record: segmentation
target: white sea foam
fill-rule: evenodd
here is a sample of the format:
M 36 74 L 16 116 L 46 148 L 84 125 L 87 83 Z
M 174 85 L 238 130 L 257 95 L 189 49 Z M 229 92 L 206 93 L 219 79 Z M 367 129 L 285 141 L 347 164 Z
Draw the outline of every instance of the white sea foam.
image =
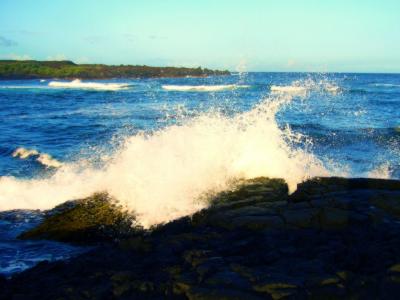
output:
M 39 155 L 39 152 L 36 150 L 27 149 L 22 147 L 20 147 L 16 149 L 12 154 L 13 157 L 18 157 L 22 159 L 26 159 L 30 157 L 31 156 L 35 156 Z
M 186 92 L 190 91 L 205 92 L 214 92 L 218 91 L 231 90 L 243 88 L 248 88 L 251 86 L 245 85 L 241 85 L 232 84 L 228 85 L 162 85 L 163 90 L 173 91 L 177 91 Z
M 370 85 L 378 87 L 396 88 L 400 87 L 400 84 L 396 84 L 384 83 L 374 83 L 370 84 Z
M 386 179 L 390 179 L 391 177 L 390 164 L 388 163 L 383 163 L 374 169 L 370 171 L 366 174 L 368 178 L 375 178 Z
M 292 100 L 292 95 L 283 94 L 269 97 L 249 111 L 228 117 L 212 112 L 200 115 L 181 124 L 170 126 L 150 134 L 139 134 L 127 137 L 122 147 L 112 155 L 103 168 L 99 169 L 78 163 L 65 164 L 59 168 L 51 178 L 25 180 L 12 177 L 0 177 L 0 210 L 23 208 L 48 209 L 67 200 L 85 197 L 99 191 L 107 191 L 129 210 L 135 213 L 138 221 L 145 227 L 169 221 L 185 215 L 189 215 L 206 206 L 204 195 L 230 188 L 232 180 L 262 176 L 286 179 L 292 192 L 296 189 L 296 184 L 310 177 L 330 174 L 319 160 L 310 151 L 293 146 L 302 141 L 304 147 L 308 148 L 307 139 L 286 129 L 281 129 L 276 122 L 275 115 L 280 108 Z
M 105 90 L 114 91 L 126 89 L 130 86 L 126 83 L 110 83 L 88 82 L 83 82 L 78 79 L 74 80 L 70 82 L 58 81 L 53 81 L 49 82 L 48 86 L 58 88 L 84 89 L 97 90 Z
M 271 89 L 272 92 L 284 93 L 299 94 L 303 94 L 307 92 L 307 88 L 303 86 L 280 86 L 272 85 L 270 89 Z
M 41 89 L 45 88 L 43 86 L 33 85 L 3 85 L 1 86 L 0 84 L 0 89 Z
M 58 168 L 62 166 L 63 164 L 54 158 L 50 155 L 45 153 L 41 153 L 36 150 L 32 149 L 27 149 L 22 147 L 18 147 L 12 154 L 12 156 L 18 158 L 23 159 L 27 159 L 32 156 L 36 158 L 36 161 L 45 166 L 48 167 Z
M 340 87 L 327 80 L 321 80 L 317 82 L 313 80 L 309 79 L 310 80 L 303 80 L 295 81 L 290 85 L 285 86 L 283 85 L 271 85 L 270 89 L 272 93 L 283 93 L 295 95 L 306 96 L 307 93 L 311 91 L 323 92 L 327 92 L 331 94 L 336 94 L 340 91 Z

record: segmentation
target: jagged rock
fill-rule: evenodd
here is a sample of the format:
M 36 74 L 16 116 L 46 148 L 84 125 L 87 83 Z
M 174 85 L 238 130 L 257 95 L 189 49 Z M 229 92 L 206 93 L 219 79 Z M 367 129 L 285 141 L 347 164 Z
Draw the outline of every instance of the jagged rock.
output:
M 264 297 L 257 296 L 251 293 L 233 289 L 216 288 L 212 289 L 208 288 L 195 288 L 190 290 L 187 294 L 188 300 L 244 300 L 242 299 L 251 300 L 255 300 L 270 299 L 272 298 L 263 296 Z
M 400 194 L 399 192 L 396 196 L 392 193 L 380 193 L 377 195 L 375 195 L 370 198 L 370 203 L 375 206 L 394 216 L 399 218 L 400 216 Z
M 300 184 L 298 191 L 291 195 L 287 195 L 287 186 L 280 180 L 258 179 L 242 182 L 238 188 L 218 195 L 211 202 L 209 207 L 195 214 L 146 231 L 134 230 L 125 235 L 116 235 L 121 239 L 118 243 L 102 244 L 90 252 L 65 262 L 43 263 L 0 284 L 2 291 L 0 299 L 9 299 L 16 295 L 24 299 L 62 299 L 278 299 L 396 299 L 400 292 L 400 227 L 398 211 L 398 197 L 400 193 L 400 182 L 391 180 L 328 178 L 319 178 Z M 54 210 L 36 230 L 36 237 L 58 238 L 64 235 L 71 240 L 69 228 L 73 229 L 80 241 L 88 240 L 88 230 L 94 240 L 102 240 L 111 232 L 119 233 L 125 225 L 125 215 L 110 203 L 104 194 L 95 202 L 85 201 L 69 203 Z M 99 229 L 99 220 L 113 227 L 105 232 Z M 89 221 L 79 222 L 77 227 L 71 226 L 75 220 L 81 220 L 82 216 L 89 216 Z
M 321 227 L 324 229 L 338 229 L 343 228 L 347 226 L 349 221 L 349 212 L 345 210 L 335 208 L 331 208 L 327 207 L 328 208 L 324 208 L 320 216 Z
M 282 215 L 284 219 L 287 224 L 295 227 L 304 228 L 310 227 L 314 225 L 315 227 L 318 225 L 317 220 L 319 211 L 316 209 L 311 208 L 307 208 L 305 209 L 298 209 L 296 210 L 292 209 L 288 210 L 284 210 Z
M 237 182 L 235 188 L 231 191 L 223 192 L 218 195 L 211 201 L 211 205 L 219 207 L 224 204 L 228 204 L 229 208 L 235 208 L 255 203 L 268 201 L 269 202 L 284 200 L 287 198 L 288 191 L 288 187 L 285 181 L 281 179 L 273 179 L 262 177 Z
M 400 264 L 396 264 L 392 265 L 389 269 L 390 272 L 400 273 Z
M 85 243 L 96 242 L 106 240 L 113 240 L 119 237 L 132 233 L 132 218 L 112 203 L 112 200 L 104 193 L 100 193 L 84 199 L 62 205 L 51 211 L 41 224 L 29 231 L 22 233 L 18 238 L 25 239 L 47 239 L 70 242 L 81 242 Z
M 283 281 L 276 281 L 270 280 L 272 281 L 262 284 L 258 284 L 253 287 L 255 291 L 262 293 L 267 293 L 273 298 L 271 299 L 278 300 L 287 297 L 295 293 L 298 286 L 294 284 Z

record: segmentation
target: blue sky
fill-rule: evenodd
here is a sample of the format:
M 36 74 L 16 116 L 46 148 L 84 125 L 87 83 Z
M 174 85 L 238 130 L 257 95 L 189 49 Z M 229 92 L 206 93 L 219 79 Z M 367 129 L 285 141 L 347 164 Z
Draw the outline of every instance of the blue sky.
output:
M 0 0 L 0 59 L 68 59 L 81 63 L 136 64 L 184 66 L 200 66 L 236 70 L 259 71 L 311 71 L 400 72 L 400 0 L 347 0 L 293 1 L 285 0 L 229 0 L 204 0 L 200 1 L 156 0 L 137 1 L 119 0 L 110 1 L 102 0 Z

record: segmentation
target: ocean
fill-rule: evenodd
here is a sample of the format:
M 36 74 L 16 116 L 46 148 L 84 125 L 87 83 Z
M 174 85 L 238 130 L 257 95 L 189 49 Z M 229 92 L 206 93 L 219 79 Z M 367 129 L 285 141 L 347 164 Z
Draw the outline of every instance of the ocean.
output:
M 107 191 L 129 210 L 135 212 L 138 222 L 145 227 L 167 222 L 180 217 L 191 214 L 207 205 L 206 196 L 230 188 L 236 179 L 262 176 L 285 178 L 292 193 L 296 188 L 296 184 L 313 176 L 340 176 L 351 177 L 400 178 L 400 74 L 290 73 L 249 73 L 202 78 L 180 78 L 67 81 L 59 80 L 24 80 L 0 81 L 0 211 L 16 210 L 46 210 L 66 201 L 85 197 L 95 192 Z M 64 244 L 42 241 L 16 241 L 15 235 L 41 221 L 40 211 L 13 211 L 0 213 L 0 273 L 8 275 L 34 265 L 39 261 L 61 259 L 85 250 Z

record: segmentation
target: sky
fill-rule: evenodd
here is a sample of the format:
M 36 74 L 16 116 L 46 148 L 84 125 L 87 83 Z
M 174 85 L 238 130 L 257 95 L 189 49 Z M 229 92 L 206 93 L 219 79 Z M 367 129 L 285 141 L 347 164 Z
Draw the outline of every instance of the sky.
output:
M 199 1 L 179 0 L 109 0 L 0 0 L 0 59 L 71 60 L 78 63 L 132 64 L 160 66 L 198 66 L 236 71 L 303 71 L 326 72 L 400 72 L 400 0 L 238 0 L 203 0 Z

